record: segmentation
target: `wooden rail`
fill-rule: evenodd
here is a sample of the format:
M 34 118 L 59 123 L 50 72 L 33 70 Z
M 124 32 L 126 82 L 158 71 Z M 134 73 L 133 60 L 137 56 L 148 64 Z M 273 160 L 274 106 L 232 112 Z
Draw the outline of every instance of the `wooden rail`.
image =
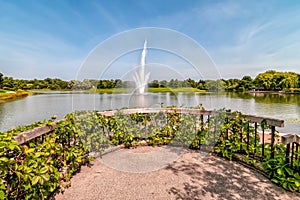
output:
M 295 134 L 284 134 L 286 135 L 282 135 L 281 138 L 281 143 L 286 144 L 284 145 L 291 143 L 296 142 L 300 144 L 300 139 L 299 135 Z
M 196 109 L 178 108 L 138 108 L 134 109 L 130 109 L 118 110 L 98 112 L 99 114 L 107 116 L 112 116 L 116 113 L 121 111 L 122 113 L 126 114 L 143 113 L 141 114 L 156 113 L 160 113 L 158 112 L 167 113 L 171 113 L 175 112 L 181 114 L 207 115 L 208 116 L 214 115 L 218 114 L 218 111 L 213 111 Z M 33 139 L 53 131 L 54 129 L 55 131 L 56 124 L 54 123 L 51 125 L 44 125 L 46 126 L 37 127 L 33 129 L 25 131 L 15 136 L 14 139 L 20 144 L 26 143 L 27 142 Z M 264 120 L 268 125 L 276 127 L 284 127 L 284 120 L 281 120 L 270 118 L 259 117 L 251 115 L 241 115 L 244 117 L 249 121 L 255 123 L 262 123 Z M 227 113 L 228 117 L 232 118 L 236 117 L 236 115 L 231 113 Z
M 20 144 L 26 143 L 27 142 L 38 137 L 53 131 L 56 127 L 56 124 L 54 123 L 51 125 L 46 125 L 39 127 L 34 128 L 30 130 L 25 131 L 15 136 L 14 137 L 15 140 Z
M 157 112 L 170 113 L 175 112 L 181 114 L 185 114 L 206 115 L 215 115 L 219 113 L 218 111 L 213 111 L 196 109 L 178 108 L 138 108 L 136 109 L 127 109 L 121 110 L 123 113 L 128 114 L 141 113 L 145 114 L 150 113 L 159 113 Z M 262 123 L 264 120 L 268 125 L 273 126 L 280 127 L 284 127 L 284 120 L 274 119 L 272 118 L 260 117 L 252 115 L 241 115 L 247 120 L 254 123 Z M 118 110 L 114 110 L 112 111 L 108 111 L 100 112 L 98 113 L 107 116 L 113 116 L 116 112 L 117 114 Z M 231 113 L 227 113 L 230 118 L 232 118 L 236 117 L 236 115 Z

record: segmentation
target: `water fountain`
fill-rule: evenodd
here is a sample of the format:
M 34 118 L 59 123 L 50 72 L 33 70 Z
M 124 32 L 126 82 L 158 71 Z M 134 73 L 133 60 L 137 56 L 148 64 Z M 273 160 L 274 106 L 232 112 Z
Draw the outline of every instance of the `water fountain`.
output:
M 145 62 L 147 50 L 147 40 L 145 40 L 144 43 L 143 50 L 142 52 L 140 66 L 138 71 L 134 73 L 133 79 L 134 79 L 136 85 L 137 93 L 140 94 L 144 94 L 145 92 L 146 87 L 150 76 L 150 73 L 145 74 Z

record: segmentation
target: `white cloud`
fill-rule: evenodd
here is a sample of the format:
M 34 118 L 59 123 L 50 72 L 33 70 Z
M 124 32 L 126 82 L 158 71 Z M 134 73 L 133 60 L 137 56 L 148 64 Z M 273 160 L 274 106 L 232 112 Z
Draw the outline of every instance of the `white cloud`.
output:
M 1 63 L 0 70 L 6 75 L 10 75 L 19 78 L 46 77 L 50 77 L 57 76 L 55 77 L 73 78 L 66 76 L 65 72 L 76 70 L 79 66 L 82 59 L 82 51 L 76 47 L 44 33 L 33 32 L 32 36 L 20 37 L 20 35 L 16 35 L 0 32 L 0 59 Z

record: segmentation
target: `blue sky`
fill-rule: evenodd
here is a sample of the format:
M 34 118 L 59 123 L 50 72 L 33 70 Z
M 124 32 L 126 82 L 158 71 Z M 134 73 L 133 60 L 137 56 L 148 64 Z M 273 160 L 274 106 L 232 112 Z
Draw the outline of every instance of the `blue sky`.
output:
M 206 50 L 215 63 L 222 78 L 241 78 L 244 74 L 254 77 L 259 73 L 271 69 L 282 71 L 294 71 L 300 73 L 300 1 L 290 1 L 261 1 L 229 1 L 157 0 L 112 0 L 108 1 L 60 0 L 0 0 L 0 70 L 4 75 L 27 79 L 53 77 L 69 80 L 74 79 L 82 63 L 94 47 L 114 35 L 127 30 L 143 27 L 156 27 L 172 29 L 182 33 L 193 39 Z M 111 72 L 106 78 L 118 78 L 119 74 Z M 115 70 L 122 71 L 121 67 Z M 147 61 L 151 62 L 150 56 Z

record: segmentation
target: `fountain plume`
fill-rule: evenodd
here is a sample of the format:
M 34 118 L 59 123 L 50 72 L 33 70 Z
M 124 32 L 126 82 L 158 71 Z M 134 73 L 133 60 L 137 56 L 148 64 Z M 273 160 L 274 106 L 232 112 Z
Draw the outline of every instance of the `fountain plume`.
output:
M 139 71 L 134 73 L 133 79 L 134 79 L 136 85 L 137 91 L 140 94 L 144 94 L 145 92 L 146 87 L 150 76 L 150 73 L 145 74 L 145 63 L 147 51 L 147 40 L 145 40 L 142 53 L 141 56 L 140 66 Z

